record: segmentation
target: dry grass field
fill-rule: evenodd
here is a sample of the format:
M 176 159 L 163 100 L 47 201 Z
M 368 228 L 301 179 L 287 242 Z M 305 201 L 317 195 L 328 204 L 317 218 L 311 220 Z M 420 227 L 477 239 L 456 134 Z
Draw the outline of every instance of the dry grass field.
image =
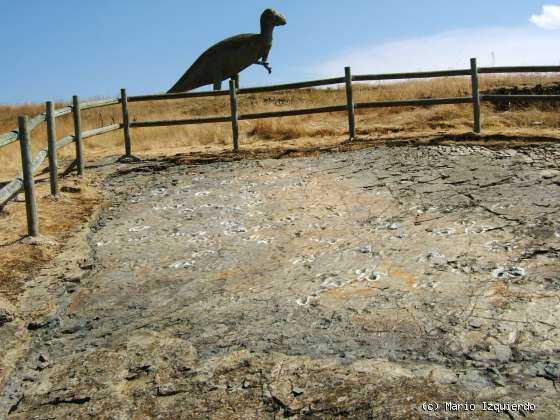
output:
M 457 134 L 472 131 L 472 108 L 468 105 L 443 105 L 431 107 L 401 107 L 357 111 L 357 135 L 385 139 L 443 134 Z M 242 147 L 261 146 L 280 142 L 284 145 L 320 145 L 331 139 L 344 137 L 347 129 L 347 118 L 344 112 L 266 119 L 240 122 Z M 132 129 L 133 152 L 141 156 L 192 151 L 217 150 L 231 147 L 231 128 L 228 123 L 216 124 Z M 498 133 L 524 135 L 557 135 L 560 124 L 556 107 L 549 105 L 535 105 L 498 112 L 492 104 L 483 103 L 483 129 L 485 133 Z M 355 84 L 355 102 L 379 100 L 465 96 L 470 94 L 470 80 L 466 78 L 441 78 L 430 80 L 418 80 L 387 84 Z M 329 89 L 307 89 L 274 93 L 239 95 L 239 113 L 245 113 L 344 104 L 346 95 L 342 86 Z M 131 119 L 139 121 L 184 118 L 199 116 L 227 115 L 229 111 L 229 97 L 218 97 L 134 103 L 130 105 Z M 520 76 L 482 76 L 481 91 L 504 87 L 526 87 L 532 89 L 538 85 L 560 87 L 558 75 L 524 75 Z M 123 153 L 122 131 L 117 131 L 85 141 L 85 156 L 88 161 L 94 161 L 101 156 L 116 155 Z M 109 107 L 82 111 L 83 130 L 91 129 L 121 121 L 120 104 Z M 44 104 L 30 104 L 21 106 L 0 105 L 0 133 L 15 129 L 18 115 L 26 114 L 32 116 L 44 111 Z M 16 143 L 0 150 L 0 180 L 12 179 L 20 169 L 19 147 Z M 57 119 L 58 137 L 73 133 L 71 114 Z M 46 145 L 46 129 L 44 125 L 33 133 L 33 146 L 36 150 Z M 62 159 L 74 157 L 74 151 L 71 145 L 59 152 Z M 67 105 L 60 103 L 56 107 Z

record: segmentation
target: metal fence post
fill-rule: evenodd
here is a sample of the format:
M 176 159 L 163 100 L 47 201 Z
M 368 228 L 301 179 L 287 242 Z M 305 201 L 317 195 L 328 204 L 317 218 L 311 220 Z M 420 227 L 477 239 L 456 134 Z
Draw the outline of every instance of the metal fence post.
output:
M 46 105 L 47 135 L 48 141 L 49 174 L 51 193 L 51 195 L 56 196 L 58 195 L 58 179 L 57 156 L 56 143 L 57 139 L 56 132 L 56 127 L 53 102 L 47 100 Z
M 239 149 L 238 141 L 239 133 L 237 114 L 237 99 L 236 84 L 234 80 L 230 79 L 229 83 L 230 99 L 231 117 L 233 137 L 233 148 L 236 153 Z
M 345 67 L 345 79 L 346 87 L 347 107 L 349 127 L 349 138 L 354 139 L 356 135 L 355 122 L 354 104 L 353 99 L 352 80 L 351 69 L 350 67 Z
M 83 146 L 82 148 L 81 118 L 79 103 L 79 97 L 75 95 L 73 97 L 73 104 L 72 108 L 73 112 L 74 128 L 74 139 L 76 150 L 76 156 L 77 170 L 79 176 L 83 175 L 84 171 Z
M 28 231 L 28 235 L 32 237 L 37 237 L 39 232 L 35 194 L 33 174 L 31 149 L 30 140 L 30 133 L 28 127 L 28 120 L 27 116 L 19 116 L 18 119 L 21 156 L 25 197 L 27 219 Z
M 473 131 L 476 133 L 481 133 L 481 112 L 480 101 L 479 84 L 477 62 L 477 58 L 470 58 L 471 68 L 472 97 L 473 105 L 474 122 Z
M 130 128 L 129 119 L 128 102 L 126 89 L 122 88 L 121 91 L 121 99 L 123 122 L 124 139 L 125 147 L 125 158 L 129 158 L 132 156 L 131 147 L 131 143 Z

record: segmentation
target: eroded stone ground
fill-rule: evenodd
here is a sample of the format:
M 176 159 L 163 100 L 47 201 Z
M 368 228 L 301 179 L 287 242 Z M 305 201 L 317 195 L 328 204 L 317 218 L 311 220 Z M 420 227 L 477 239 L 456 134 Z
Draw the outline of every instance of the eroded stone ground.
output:
M 87 276 L 53 272 L 66 285 L 57 296 L 61 310 L 53 317 L 30 325 L 35 337 L 33 350 L 12 379 L 3 403 L 12 418 L 269 418 L 287 416 L 339 418 L 497 417 L 494 412 L 455 413 L 422 411 L 422 402 L 467 401 L 530 402 L 537 408 L 529 417 L 554 418 L 560 411 L 557 383 L 560 373 L 560 265 L 558 261 L 560 246 L 560 146 L 492 150 L 476 146 L 441 146 L 380 148 L 308 158 L 186 165 L 148 164 L 133 166 L 111 178 L 106 187 L 114 193 L 114 205 L 104 212 L 89 240 L 94 252 Z M 518 418 L 522 413 L 512 411 L 500 415 Z

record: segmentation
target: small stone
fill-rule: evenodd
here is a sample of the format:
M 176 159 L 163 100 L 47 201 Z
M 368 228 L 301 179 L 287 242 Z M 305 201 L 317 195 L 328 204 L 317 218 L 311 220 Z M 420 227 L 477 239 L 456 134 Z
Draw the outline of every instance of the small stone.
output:
M 64 334 L 72 334 L 78 332 L 82 327 L 83 326 L 79 323 L 75 323 L 77 324 L 69 325 L 61 330 L 61 333 Z
M 76 292 L 77 288 L 76 284 L 68 283 L 65 288 L 67 293 L 71 294 L 75 292 Z
M 371 246 L 372 245 L 363 245 L 358 248 L 359 252 L 362 253 L 366 254 L 374 252 Z
M 387 226 L 387 228 L 390 230 L 395 230 L 399 229 L 400 225 L 396 223 L 392 223 Z
M 480 388 L 487 387 L 489 386 L 489 381 L 483 374 L 478 371 L 473 369 L 474 370 L 469 370 L 463 374 L 458 378 L 460 383 L 464 386 L 469 389 L 475 390 L 480 390 Z
M 94 269 L 96 264 L 94 259 L 93 258 L 90 258 L 86 259 L 81 263 L 79 267 L 83 270 L 92 270 Z
M 16 309 L 12 304 L 7 301 L 0 299 L 0 326 L 4 325 L 6 323 L 13 321 L 16 317 Z
M 32 331 L 44 328 L 49 327 L 55 324 L 52 319 L 41 319 L 34 321 L 30 321 L 27 326 L 27 329 Z
M 64 186 L 60 188 L 60 191 L 63 192 L 73 193 L 77 193 L 81 191 L 81 188 L 77 187 L 68 186 Z
M 36 370 L 41 371 L 47 368 L 52 365 L 48 362 L 41 362 L 37 364 Z
M 292 394 L 297 397 L 298 396 L 302 395 L 304 393 L 304 389 L 303 389 L 299 387 L 294 387 L 292 390 Z
M 555 381 L 556 382 L 559 378 L 560 380 L 560 365 L 556 364 L 550 364 L 546 366 L 545 365 L 544 371 L 548 377 Z
M 156 392 L 158 396 L 170 396 L 175 395 L 181 392 L 181 389 L 178 389 L 175 384 L 167 383 L 166 384 L 162 384 L 158 386 Z
M 426 259 L 429 263 L 431 267 L 435 267 L 443 269 L 446 269 L 447 262 L 448 262 L 446 257 L 435 250 L 430 252 L 426 255 Z
M 496 385 L 502 387 L 506 387 L 507 383 L 506 379 L 497 371 L 496 370 L 492 370 L 489 374 L 489 376 L 492 382 Z
M 506 362 L 510 360 L 512 356 L 512 352 L 510 347 L 502 344 L 497 344 L 493 346 L 492 350 L 494 354 L 496 359 L 500 362 Z
M 535 372 L 537 377 L 542 377 L 551 381 L 556 382 L 560 379 L 560 364 L 552 362 L 540 362 L 535 364 Z
M 312 411 L 311 407 L 307 406 L 300 410 L 300 414 L 305 416 L 311 414 L 312 412 Z
M 83 280 L 85 276 L 88 272 L 86 271 L 80 271 L 76 273 L 73 273 L 64 277 L 64 281 L 70 283 L 74 283 L 79 284 Z
M 382 274 L 374 271 L 370 274 L 369 279 L 370 281 L 374 281 L 379 280 Z
M 444 385 L 457 383 L 458 379 L 457 374 L 449 369 L 442 367 L 435 367 L 430 373 L 430 378 L 435 382 L 439 384 L 444 384 Z
M 125 376 L 124 378 L 127 380 L 131 380 L 135 379 L 140 375 L 136 372 L 129 371 Z
M 39 361 L 45 363 L 43 362 L 48 362 L 48 355 L 45 353 L 40 353 L 39 356 Z
M 492 273 L 495 278 L 502 279 L 506 279 L 504 280 L 522 277 L 526 275 L 526 271 L 522 268 L 516 267 L 500 267 L 495 269 Z
M 478 329 L 482 326 L 482 322 L 477 318 L 471 318 L 468 323 L 469 327 L 470 327 L 474 329 Z
M 23 381 L 31 382 L 35 381 L 36 375 L 32 372 L 26 372 L 22 377 Z
M 560 176 L 560 171 L 556 170 L 552 170 L 548 169 L 550 170 L 542 170 L 540 173 L 541 177 L 545 179 L 550 179 Z
M 251 383 L 247 380 L 245 379 L 242 384 L 242 388 L 245 389 L 249 388 L 251 385 Z

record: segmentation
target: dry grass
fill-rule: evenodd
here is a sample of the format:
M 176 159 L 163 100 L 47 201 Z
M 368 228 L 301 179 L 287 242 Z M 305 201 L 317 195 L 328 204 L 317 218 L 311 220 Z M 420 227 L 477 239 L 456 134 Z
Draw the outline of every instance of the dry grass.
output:
M 21 241 L 26 232 L 25 202 L 21 200 L 12 202 L 0 212 L 0 296 L 11 300 L 15 303 L 26 278 L 48 261 L 55 255 L 64 243 L 65 239 L 78 227 L 88 221 L 92 213 L 102 201 L 102 196 L 99 190 L 95 187 L 93 175 L 88 174 L 83 178 L 65 178 L 61 180 L 60 185 L 65 191 L 56 199 L 50 197 L 48 183 L 43 175 L 37 185 L 37 202 L 39 210 L 39 225 L 41 234 L 55 241 L 52 245 L 34 245 Z
M 470 105 L 444 105 L 432 107 L 404 107 L 357 111 L 358 135 L 390 138 L 401 135 L 426 135 L 444 132 L 452 134 L 470 131 L 472 127 L 472 111 Z M 320 145 L 325 138 L 344 135 L 347 129 L 346 113 L 334 113 L 247 121 L 240 122 L 242 145 L 257 143 L 287 141 L 301 138 L 314 139 Z M 202 125 L 136 129 L 132 131 L 134 153 L 141 155 L 155 153 L 229 147 L 231 140 L 231 130 L 228 123 Z M 355 102 L 379 100 L 462 96 L 469 95 L 471 81 L 467 78 L 444 78 L 431 80 L 418 80 L 388 84 L 355 84 Z M 239 113 L 322 106 L 346 103 L 344 89 L 308 89 L 267 94 L 240 95 Z M 485 132 L 523 132 L 529 134 L 553 134 L 560 126 L 557 112 L 550 112 L 536 106 L 511 112 L 495 112 L 491 104 L 483 104 L 483 122 Z M 132 120 L 176 119 L 197 116 L 225 115 L 229 113 L 228 97 L 132 103 L 130 107 Z M 85 156 L 92 161 L 100 156 L 121 154 L 123 150 L 122 132 L 117 131 L 85 141 Z M 557 76 L 496 77 L 486 76 L 481 78 L 481 90 L 507 86 L 533 86 L 559 81 Z M 100 109 L 88 110 L 82 112 L 84 130 L 121 121 L 120 105 Z M 0 106 L 0 133 L 15 129 L 17 115 L 26 114 L 32 116 L 44 111 L 42 105 L 31 104 L 22 106 Z M 18 173 L 20 166 L 18 144 L 13 144 L 0 150 L 0 177 L 6 180 L 12 178 Z M 73 133 L 71 115 L 56 119 L 59 137 Z M 43 125 L 33 133 L 35 151 L 46 144 L 46 133 Z M 71 145 L 60 151 L 62 159 L 74 157 L 74 151 Z

